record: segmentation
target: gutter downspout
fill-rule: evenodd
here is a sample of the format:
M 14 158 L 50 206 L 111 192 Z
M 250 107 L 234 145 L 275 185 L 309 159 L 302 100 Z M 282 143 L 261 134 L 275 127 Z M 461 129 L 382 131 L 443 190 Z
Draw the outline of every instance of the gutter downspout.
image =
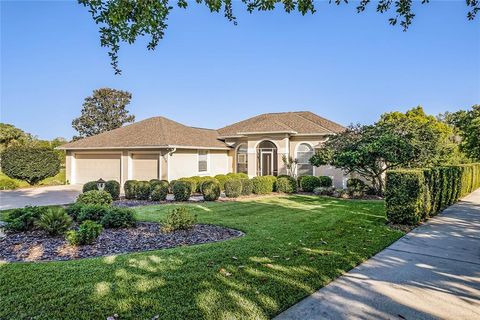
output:
M 169 182 L 171 181 L 170 176 L 170 158 L 175 151 L 176 153 L 177 148 L 175 146 L 172 150 L 171 148 L 169 152 L 168 150 L 167 157 L 167 179 Z

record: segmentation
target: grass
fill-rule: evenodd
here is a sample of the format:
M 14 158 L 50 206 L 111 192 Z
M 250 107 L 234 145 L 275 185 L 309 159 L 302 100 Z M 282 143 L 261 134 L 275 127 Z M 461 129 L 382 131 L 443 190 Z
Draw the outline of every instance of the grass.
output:
M 378 201 L 354 201 L 298 195 L 285 197 L 273 197 L 245 201 L 190 204 L 190 208 L 196 212 L 201 223 L 218 224 L 245 231 L 244 237 L 223 242 L 107 257 L 64 262 L 32 263 L 0 263 L 0 319 L 26 318 L 45 319 L 102 319 L 117 313 L 121 319 L 149 319 L 156 315 L 163 319 L 267 319 L 279 313 L 373 255 L 402 236 L 401 232 L 390 229 L 385 224 L 384 202 Z M 139 219 L 149 221 L 161 221 L 173 205 L 140 207 L 136 209 Z
M 65 169 L 62 168 L 57 175 L 45 179 L 39 182 L 38 186 L 60 185 L 61 185 L 65 184 L 66 178 L 66 176 Z M 25 188 L 32 187 L 26 181 L 15 179 L 13 179 L 9 177 L 2 172 L 0 170 L 0 179 L 5 179 L 12 180 L 16 182 L 18 186 L 18 188 Z

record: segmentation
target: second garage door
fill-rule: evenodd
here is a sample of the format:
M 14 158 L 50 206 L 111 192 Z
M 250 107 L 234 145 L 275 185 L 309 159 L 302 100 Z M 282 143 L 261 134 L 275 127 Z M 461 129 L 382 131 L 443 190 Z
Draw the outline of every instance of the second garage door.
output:
M 119 154 L 76 154 L 75 159 L 75 183 L 83 184 L 89 181 L 95 181 L 101 178 L 107 181 L 110 180 L 115 180 L 120 182 L 121 172 L 121 158 Z
M 159 154 L 132 154 L 132 179 L 137 180 L 143 180 L 158 179 L 159 175 Z

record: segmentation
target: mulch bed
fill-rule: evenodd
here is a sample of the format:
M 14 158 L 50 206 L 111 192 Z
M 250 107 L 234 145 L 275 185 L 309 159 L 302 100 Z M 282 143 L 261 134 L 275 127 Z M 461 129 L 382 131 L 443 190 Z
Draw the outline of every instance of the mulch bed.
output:
M 162 233 L 160 224 L 141 222 L 135 228 L 121 229 L 105 229 L 94 244 L 75 247 L 69 245 L 62 236 L 52 237 L 41 231 L 35 231 L 10 234 L 0 240 L 0 262 L 5 261 L 12 262 L 70 260 L 84 258 L 104 256 L 123 253 L 144 251 L 221 241 L 237 237 L 244 236 L 243 232 L 219 226 L 199 224 L 190 230 L 180 230 L 170 233 Z

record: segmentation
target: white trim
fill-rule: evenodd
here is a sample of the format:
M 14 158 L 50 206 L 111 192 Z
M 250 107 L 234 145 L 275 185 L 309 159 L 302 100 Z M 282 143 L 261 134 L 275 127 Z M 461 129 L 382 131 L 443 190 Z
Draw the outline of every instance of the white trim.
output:
M 287 130 L 283 131 L 274 131 L 250 132 L 238 132 L 238 134 L 243 135 L 251 135 L 268 134 L 279 134 L 283 133 L 292 134 L 297 134 L 297 132 L 292 130 Z
M 256 153 L 258 145 L 262 142 L 264 141 L 268 141 L 274 144 L 277 149 L 277 153 L 279 149 L 279 147 L 274 141 L 270 140 L 270 138 L 265 137 L 261 137 L 256 143 L 254 147 L 255 153 Z
M 234 160 L 234 172 L 237 173 L 238 173 L 238 150 L 241 145 L 246 145 L 247 149 L 246 154 L 245 152 L 246 157 L 247 169 L 247 175 L 248 173 L 248 142 L 241 142 L 235 147 Z
M 170 148 L 185 149 L 193 149 L 216 150 L 231 150 L 231 148 L 226 146 L 227 147 L 208 147 L 190 146 L 168 145 L 164 145 L 160 146 L 136 146 L 114 147 L 58 147 L 54 149 L 61 150 L 103 150 L 132 149 L 166 149 Z

